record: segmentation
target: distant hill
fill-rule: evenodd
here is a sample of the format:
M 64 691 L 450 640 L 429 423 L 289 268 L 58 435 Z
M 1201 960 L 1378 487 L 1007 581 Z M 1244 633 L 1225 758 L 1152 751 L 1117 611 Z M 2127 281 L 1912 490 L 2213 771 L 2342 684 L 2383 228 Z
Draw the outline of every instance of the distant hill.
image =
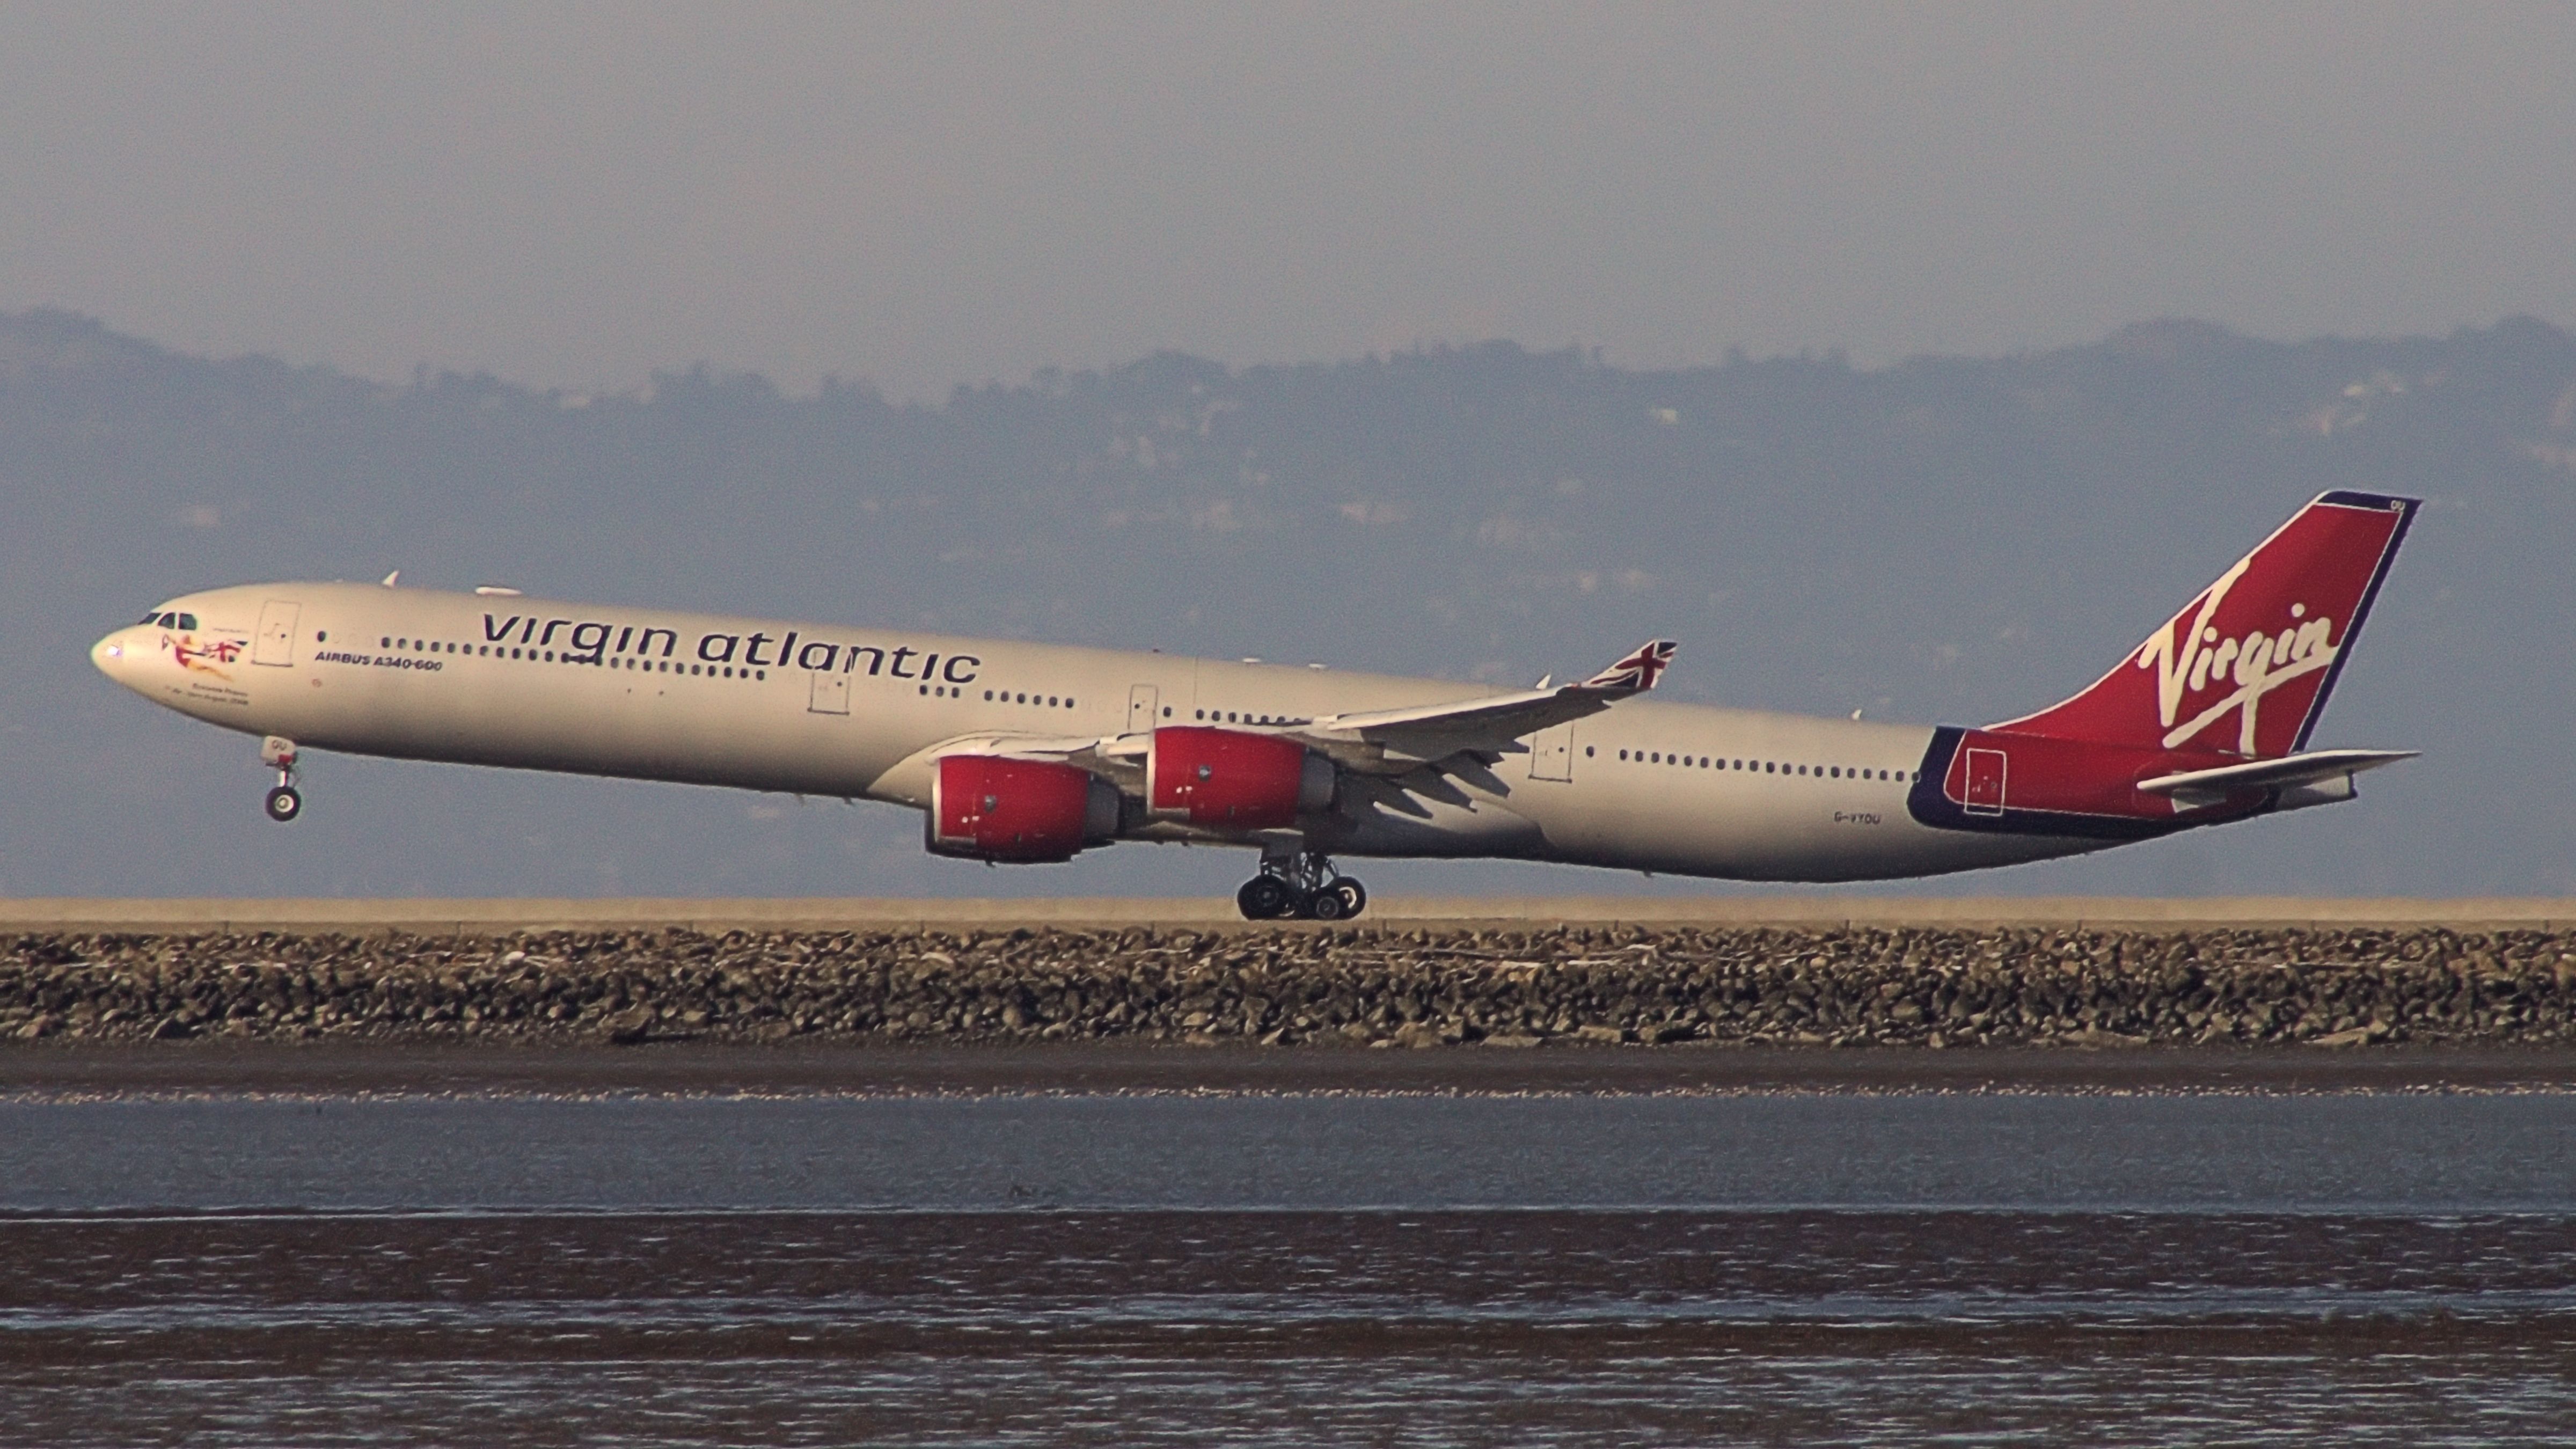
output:
M 445 373 L 394 386 L 264 359 L 190 358 L 58 311 L 0 315 L 0 763 L 0 893 L 802 893 L 1199 891 L 1228 888 L 1245 863 L 1224 852 L 1122 847 L 1055 869 L 998 872 L 922 858 L 911 816 L 692 790 L 334 760 L 314 768 L 307 819 L 286 830 L 260 819 L 252 746 L 156 712 L 90 673 L 86 644 L 156 599 L 192 586 L 269 577 L 381 577 L 727 610 L 768 611 L 1522 682 L 1596 666 L 1655 631 L 1683 640 L 1676 695 L 1825 713 L 1976 723 L 2048 702 L 2090 679 L 2307 496 L 2336 485 L 2415 492 L 2432 499 L 2320 733 L 2319 742 L 2424 747 L 2428 758 L 2369 778 L 2361 803 L 2066 864 L 1958 879 L 1936 890 L 2576 892 L 2576 775 L 2563 751 L 2576 594 L 2576 337 L 2526 318 L 2437 338 L 2266 343 L 2193 321 L 2141 323 L 2091 346 L 1996 359 L 1930 357 L 1863 371 L 1829 355 L 1645 372 L 1503 342 L 1357 361 L 1232 369 L 1180 354 L 957 391 L 941 406 L 899 406 L 860 386 L 790 398 L 757 376 L 672 371 L 637 395 L 587 398 Z M 1511 866 L 1375 866 L 1379 889 L 1627 889 L 1620 879 Z

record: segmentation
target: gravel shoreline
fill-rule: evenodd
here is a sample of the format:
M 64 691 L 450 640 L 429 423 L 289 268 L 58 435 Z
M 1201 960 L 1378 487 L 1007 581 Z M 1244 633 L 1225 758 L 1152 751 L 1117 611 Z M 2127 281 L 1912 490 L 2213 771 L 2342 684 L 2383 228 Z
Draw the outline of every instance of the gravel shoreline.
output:
M 23 933 L 0 956 L 0 1041 L 116 1043 L 189 1039 L 638 1044 L 646 1041 L 985 1044 L 1079 1042 L 1420 1047 L 1721 1044 L 1855 1047 L 2370 1044 L 2539 1045 L 2576 1041 L 2576 932 L 2442 929 L 1729 929 L 1579 926 L 1476 930 L 1433 927 L 1255 932 L 1159 928 L 924 931 L 564 931 L 509 936 Z

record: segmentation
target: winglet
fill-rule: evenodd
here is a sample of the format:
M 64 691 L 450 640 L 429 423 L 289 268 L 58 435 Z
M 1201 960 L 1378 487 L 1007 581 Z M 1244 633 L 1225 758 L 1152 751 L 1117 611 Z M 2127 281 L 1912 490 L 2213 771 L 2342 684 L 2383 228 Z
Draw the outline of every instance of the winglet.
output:
M 1641 692 L 1654 688 L 1662 672 L 1671 666 L 1677 647 L 1676 641 L 1656 639 L 1649 641 L 1605 670 L 1584 681 L 1580 688 L 1600 690 L 1631 690 Z

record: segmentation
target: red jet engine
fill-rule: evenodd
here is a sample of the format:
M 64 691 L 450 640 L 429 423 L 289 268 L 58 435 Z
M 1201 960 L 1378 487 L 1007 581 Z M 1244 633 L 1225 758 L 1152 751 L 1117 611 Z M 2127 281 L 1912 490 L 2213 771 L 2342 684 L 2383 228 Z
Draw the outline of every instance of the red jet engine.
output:
M 1174 726 L 1154 730 L 1147 762 L 1148 809 L 1160 816 L 1185 818 L 1192 824 L 1225 829 L 1256 830 L 1291 826 L 1300 813 L 1322 810 L 1331 804 L 1337 775 L 1331 762 L 1290 739 L 1208 727 Z
M 1120 798 L 1116 789 L 1076 766 L 1053 762 L 980 755 L 951 755 L 936 760 L 926 825 L 927 847 L 932 853 L 1012 863 L 1065 861 L 1084 848 L 1114 840 L 1120 823 Z

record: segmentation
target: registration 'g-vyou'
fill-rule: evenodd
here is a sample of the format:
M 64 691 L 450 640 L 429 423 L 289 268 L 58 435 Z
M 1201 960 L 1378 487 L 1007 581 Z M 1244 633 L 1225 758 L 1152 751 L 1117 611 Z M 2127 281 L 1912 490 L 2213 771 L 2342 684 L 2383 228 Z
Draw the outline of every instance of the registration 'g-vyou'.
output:
M 1582 682 L 1498 693 L 1450 682 L 830 625 L 563 604 L 492 587 L 465 594 L 350 583 L 271 583 L 216 589 L 166 601 L 93 647 L 95 664 L 116 682 L 185 715 L 263 739 L 272 818 L 297 817 L 296 760 L 307 749 L 875 800 L 921 810 L 929 851 L 998 863 L 1056 862 L 1117 841 L 1184 842 L 1256 848 L 1262 865 L 1237 895 L 1246 916 L 1342 919 L 1362 911 L 1367 894 L 1331 857 L 1502 857 L 1737 879 L 1814 882 L 1898 878 L 2024 862 L 2354 798 L 2354 777 L 2412 752 L 2307 747 L 2419 502 L 2340 491 L 2314 499 L 2090 686 L 2054 706 L 1983 727 L 1920 727 L 1665 703 L 1652 696 L 1676 649 L 1655 639 Z

